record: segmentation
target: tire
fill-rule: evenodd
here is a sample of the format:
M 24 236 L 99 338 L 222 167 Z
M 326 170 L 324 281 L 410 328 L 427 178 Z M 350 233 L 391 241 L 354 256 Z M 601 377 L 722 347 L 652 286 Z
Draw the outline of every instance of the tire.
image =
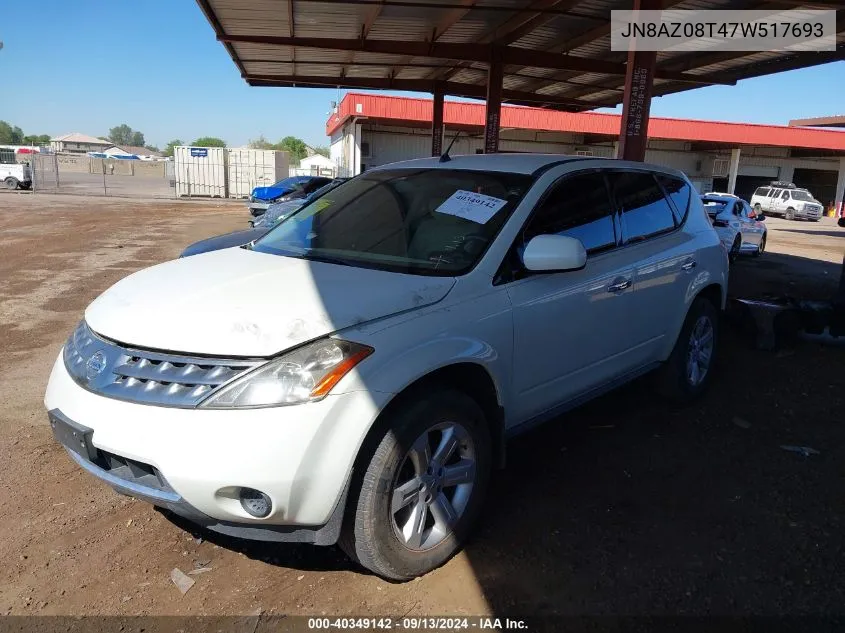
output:
M 463 544 L 480 512 L 489 480 L 492 461 L 491 439 L 484 413 L 474 400 L 460 391 L 444 388 L 421 392 L 399 404 L 389 415 L 386 431 L 366 466 L 357 496 L 351 500 L 339 545 L 354 560 L 381 577 L 392 580 L 405 581 L 424 574 L 447 562 Z M 471 467 L 471 483 L 447 484 L 440 478 L 450 470 L 456 478 L 467 469 Z M 447 460 L 438 460 L 438 449 L 448 445 L 452 448 Z M 425 468 L 424 446 L 427 446 L 433 473 Z M 442 519 L 453 516 L 451 523 Z
M 672 352 L 667 360 L 658 372 L 657 390 L 665 398 L 680 404 L 689 403 L 704 393 L 712 377 L 713 364 L 715 360 L 718 340 L 718 311 L 711 301 L 700 296 L 693 301 Z M 692 353 L 693 334 L 702 341 L 701 335 L 707 333 L 707 325 L 703 330 L 699 330 L 701 322 L 708 324 L 711 336 L 709 346 L 709 356 L 704 373 L 700 375 L 701 367 L 700 363 L 696 363 L 699 373 L 698 379 L 694 381 L 690 371 L 690 364 L 693 360 Z M 700 353 L 705 348 L 698 344 L 696 357 L 699 361 L 704 358 Z
M 788 208 L 785 215 L 785 219 L 788 220 L 794 220 L 795 218 L 795 210 L 791 207 L 789 208 Z
M 16 178 L 9 176 L 4 181 L 6 188 L 10 190 L 14 190 L 18 188 L 19 182 Z
M 740 235 L 738 234 L 735 238 L 728 255 L 729 261 L 731 263 L 733 263 L 739 258 L 742 240 Z
M 762 255 L 765 250 L 766 242 L 766 235 L 764 234 L 761 239 L 761 241 L 758 247 L 758 248 L 753 254 L 754 257 L 759 257 Z

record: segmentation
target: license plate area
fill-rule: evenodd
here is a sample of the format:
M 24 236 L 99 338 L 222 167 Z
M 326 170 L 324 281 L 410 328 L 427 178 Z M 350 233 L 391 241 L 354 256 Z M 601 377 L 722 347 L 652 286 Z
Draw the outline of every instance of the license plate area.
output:
M 97 456 L 97 449 L 92 445 L 93 430 L 78 424 L 50 411 L 48 415 L 51 427 L 55 438 L 63 445 L 87 460 L 92 461 L 96 460 Z

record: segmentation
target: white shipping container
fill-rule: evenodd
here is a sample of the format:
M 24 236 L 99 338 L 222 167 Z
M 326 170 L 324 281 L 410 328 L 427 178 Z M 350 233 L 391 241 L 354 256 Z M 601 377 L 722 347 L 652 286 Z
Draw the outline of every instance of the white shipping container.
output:
M 248 198 L 255 187 L 270 186 L 289 176 L 289 157 L 286 151 L 263 150 L 244 148 L 234 148 L 228 150 L 228 192 L 231 198 Z
M 225 148 L 213 148 L 182 146 L 176 146 L 174 150 L 176 189 L 176 196 L 227 197 L 226 161 L 227 157 Z

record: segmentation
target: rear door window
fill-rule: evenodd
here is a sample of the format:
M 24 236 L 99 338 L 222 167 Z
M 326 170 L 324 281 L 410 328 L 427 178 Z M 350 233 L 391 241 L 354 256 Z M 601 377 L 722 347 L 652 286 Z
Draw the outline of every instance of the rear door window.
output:
M 613 199 L 622 217 L 623 231 L 623 239 L 627 242 L 637 242 L 673 230 L 675 226 L 675 219 L 671 208 L 653 174 L 648 172 L 626 171 L 609 171 L 608 175 Z

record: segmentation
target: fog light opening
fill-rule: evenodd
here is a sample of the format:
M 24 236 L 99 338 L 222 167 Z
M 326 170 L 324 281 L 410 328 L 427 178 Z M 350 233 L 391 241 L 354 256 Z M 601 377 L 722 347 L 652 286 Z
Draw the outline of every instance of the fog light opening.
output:
M 241 506 L 250 515 L 257 518 L 263 518 L 269 515 L 272 509 L 272 503 L 268 495 L 255 489 L 247 488 L 241 488 L 239 495 Z

